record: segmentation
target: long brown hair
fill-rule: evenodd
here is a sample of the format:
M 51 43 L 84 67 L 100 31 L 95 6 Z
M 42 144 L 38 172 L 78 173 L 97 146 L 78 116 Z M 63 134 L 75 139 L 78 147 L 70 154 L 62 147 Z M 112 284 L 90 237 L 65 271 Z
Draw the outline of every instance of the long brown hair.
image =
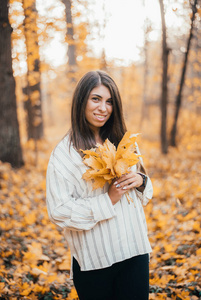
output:
M 126 131 L 126 127 L 123 115 L 122 103 L 120 94 L 117 86 L 113 79 L 105 72 L 97 70 L 99 71 L 91 71 L 87 73 L 81 78 L 76 87 L 74 93 L 72 101 L 71 114 L 71 122 L 70 137 L 70 141 L 77 150 L 83 149 L 84 150 L 92 148 L 96 146 L 95 138 L 93 133 L 89 126 L 85 116 L 85 110 L 88 99 L 91 92 L 94 88 L 102 84 L 109 89 L 113 103 L 113 110 L 111 115 L 109 119 L 100 130 L 100 136 L 104 142 L 107 138 L 117 147 L 124 134 Z

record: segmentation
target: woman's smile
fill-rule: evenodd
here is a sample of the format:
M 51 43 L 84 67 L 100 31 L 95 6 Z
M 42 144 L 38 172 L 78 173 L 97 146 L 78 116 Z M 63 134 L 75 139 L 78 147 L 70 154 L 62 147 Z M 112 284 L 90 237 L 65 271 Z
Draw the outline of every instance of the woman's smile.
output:
M 103 121 L 104 121 L 107 116 L 105 115 L 95 114 L 94 112 L 94 114 L 97 118 L 98 120 Z

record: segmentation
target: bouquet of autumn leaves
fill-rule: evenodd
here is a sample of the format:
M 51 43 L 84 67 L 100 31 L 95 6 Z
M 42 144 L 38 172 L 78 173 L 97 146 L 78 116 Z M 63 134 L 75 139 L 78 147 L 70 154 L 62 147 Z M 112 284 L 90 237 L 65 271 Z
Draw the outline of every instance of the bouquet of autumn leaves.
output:
M 129 172 L 130 167 L 138 163 L 140 155 L 135 153 L 136 146 L 135 142 L 138 134 L 135 135 L 130 132 L 126 132 L 119 144 L 117 148 L 107 138 L 103 145 L 97 143 L 97 148 L 93 148 L 89 150 L 80 150 L 84 153 L 83 162 L 90 168 L 83 174 L 82 178 L 88 181 L 92 181 L 93 185 L 93 189 L 102 188 L 107 181 L 110 184 L 114 179 L 120 177 L 125 174 Z M 126 195 L 128 202 L 133 201 L 128 192 L 124 195 Z

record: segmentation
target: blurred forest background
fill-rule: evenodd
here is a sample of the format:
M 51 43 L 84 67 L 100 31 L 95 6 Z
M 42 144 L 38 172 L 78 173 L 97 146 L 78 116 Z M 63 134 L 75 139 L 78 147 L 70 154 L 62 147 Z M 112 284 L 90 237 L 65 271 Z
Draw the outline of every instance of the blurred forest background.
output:
M 106 37 L 107 29 L 111 26 L 110 20 L 118 5 L 113 0 L 53 0 L 49 1 L 35 0 L 0 0 L 0 202 L 1 206 L 0 229 L 0 299 L 77 299 L 76 293 L 69 278 L 70 262 L 70 253 L 60 230 L 48 221 L 45 200 L 45 177 L 48 160 L 52 149 L 68 130 L 70 125 L 70 111 L 72 94 L 77 81 L 87 71 L 101 69 L 109 73 L 118 84 L 122 97 L 127 128 L 134 133 L 141 132 L 139 145 L 144 158 L 144 162 L 154 186 L 154 199 L 145 207 L 150 239 L 153 249 L 150 262 L 150 299 L 201 299 L 201 187 L 200 183 L 201 173 L 201 43 L 201 0 L 135 0 L 141 8 L 138 15 L 142 25 L 139 32 L 140 41 L 134 50 L 136 54 L 133 58 L 127 57 L 126 50 L 133 47 L 131 42 L 137 38 L 134 28 L 126 26 L 126 16 L 123 9 L 119 11 L 119 25 L 116 30 L 117 41 L 114 46 L 122 50 L 125 56 L 112 56 L 107 47 L 108 41 Z M 133 7 L 128 0 L 116 0 L 132 12 Z M 153 18 L 157 10 L 159 18 Z

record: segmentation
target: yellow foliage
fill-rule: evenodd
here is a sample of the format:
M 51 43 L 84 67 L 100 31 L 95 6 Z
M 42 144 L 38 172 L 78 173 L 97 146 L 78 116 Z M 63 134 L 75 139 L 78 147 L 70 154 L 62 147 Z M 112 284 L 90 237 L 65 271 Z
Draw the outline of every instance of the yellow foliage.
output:
M 4 292 L 3 291 L 5 287 L 5 283 L 4 282 L 0 282 L 0 292 Z
M 81 150 L 85 155 L 83 161 L 89 168 L 83 175 L 83 179 L 93 182 L 93 189 L 102 188 L 107 181 L 110 184 L 112 180 L 125 174 L 129 172 L 129 168 L 134 165 L 139 161 L 139 156 L 135 152 L 136 146 L 135 142 L 136 142 L 137 135 L 132 135 L 131 132 L 126 132 L 124 136 L 120 142 L 117 148 L 107 139 L 103 144 L 97 144 L 97 149 L 85 150 Z
M 201 258 L 201 248 L 199 248 L 196 252 L 197 256 L 200 256 Z
M 70 251 L 68 251 L 66 255 L 63 256 L 63 259 L 61 263 L 59 264 L 58 269 L 61 270 L 70 270 L 71 266 L 71 260 Z
M 68 300 L 77 300 L 78 298 L 77 292 L 76 292 L 75 288 L 72 288 L 71 292 L 68 296 Z
M 23 296 L 28 296 L 29 294 L 32 290 L 32 286 L 31 286 L 26 282 L 24 283 L 23 283 L 21 287 L 21 292 L 19 293 Z
M 181 113 L 179 124 L 180 141 L 176 149 L 170 148 L 167 156 L 161 155 L 159 141 L 152 140 L 151 129 L 155 133 L 158 127 L 156 122 L 158 118 L 155 106 L 151 114 L 151 121 L 142 132 L 146 133 L 139 143 L 143 143 L 142 149 L 146 152 L 145 163 L 153 183 L 154 189 L 154 197 L 145 208 L 145 213 L 147 220 L 149 237 L 153 251 L 150 256 L 150 299 L 178 300 L 185 299 L 198 300 L 200 291 L 201 255 L 200 241 L 201 237 L 200 225 L 201 221 L 201 189 L 200 184 L 201 172 L 200 168 L 201 138 L 200 134 L 201 130 L 200 117 L 189 113 Z M 1 207 L 0 222 L 1 241 L 0 274 L 1 278 L 0 287 L 1 297 L 7 299 L 31 299 L 35 300 L 41 298 L 74 300 L 78 298 L 74 288 L 69 292 L 73 285 L 69 278 L 70 255 L 63 237 L 63 232 L 50 222 L 48 217 L 45 200 L 45 176 L 47 163 L 50 153 L 58 139 L 65 133 L 66 119 L 66 112 L 63 104 L 56 120 L 60 119 L 63 110 L 65 114 L 65 119 L 60 128 L 57 120 L 52 126 L 46 128 L 48 141 L 42 140 L 38 142 L 38 165 L 34 166 L 31 159 L 34 155 L 34 141 L 23 142 L 23 146 L 26 164 L 21 169 L 15 170 L 8 164 L 0 162 L 0 203 Z M 131 119 L 129 127 L 133 124 L 133 115 Z M 189 117 L 194 122 L 189 123 Z M 62 268 L 64 262 L 67 267 Z M 24 291 L 28 295 L 21 295 Z M 57 101 L 54 108 L 58 106 Z M 136 128 L 134 124 L 132 128 Z
M 34 211 L 30 213 L 25 216 L 25 223 L 29 225 L 33 224 L 34 222 L 35 224 L 36 218 L 36 211 L 35 213 Z

